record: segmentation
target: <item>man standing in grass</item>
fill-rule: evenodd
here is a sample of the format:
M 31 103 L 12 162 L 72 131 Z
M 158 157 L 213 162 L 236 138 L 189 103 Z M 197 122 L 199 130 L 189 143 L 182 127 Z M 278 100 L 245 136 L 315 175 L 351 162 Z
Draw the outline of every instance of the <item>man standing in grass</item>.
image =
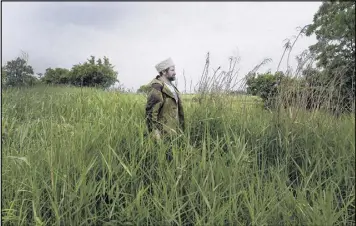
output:
M 157 140 L 177 135 L 184 131 L 185 124 L 184 123 L 184 115 L 181 97 L 177 88 L 172 83 L 175 79 L 176 74 L 175 71 L 175 66 L 171 58 L 169 58 L 156 65 L 156 68 L 159 74 L 150 83 L 151 90 L 148 95 L 146 107 L 146 121 L 149 133 Z

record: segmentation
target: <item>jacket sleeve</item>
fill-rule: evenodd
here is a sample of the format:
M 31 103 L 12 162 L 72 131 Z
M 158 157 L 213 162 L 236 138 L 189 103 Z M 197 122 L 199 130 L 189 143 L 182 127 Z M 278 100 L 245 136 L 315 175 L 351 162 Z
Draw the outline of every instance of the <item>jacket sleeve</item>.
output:
M 146 122 L 148 129 L 149 133 L 156 129 L 161 130 L 162 128 L 158 120 L 158 116 L 160 111 L 163 104 L 163 96 L 161 91 L 163 86 L 157 83 L 155 83 L 151 85 L 151 90 L 148 95 L 147 99 L 146 110 Z
M 184 113 L 182 101 L 180 96 L 179 98 L 178 101 L 178 109 L 179 123 L 180 127 L 182 130 L 183 131 L 185 130 L 185 126 Z

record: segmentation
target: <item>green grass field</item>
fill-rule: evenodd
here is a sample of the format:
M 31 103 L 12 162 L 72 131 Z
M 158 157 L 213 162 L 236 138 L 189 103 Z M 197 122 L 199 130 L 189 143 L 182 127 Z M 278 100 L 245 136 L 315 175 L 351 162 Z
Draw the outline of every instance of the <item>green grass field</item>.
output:
M 322 112 L 308 112 L 295 109 L 282 109 L 279 113 L 263 110 L 257 97 L 218 97 L 198 103 L 190 96 L 184 96 L 186 123 L 185 134 L 172 141 L 173 162 L 166 161 L 167 144 L 154 142 L 145 136 L 145 96 L 102 91 L 93 89 L 67 88 L 60 87 L 21 89 L 3 90 L 2 100 L 2 225 L 310 225 L 355 225 L 355 115 L 347 115 L 337 118 Z

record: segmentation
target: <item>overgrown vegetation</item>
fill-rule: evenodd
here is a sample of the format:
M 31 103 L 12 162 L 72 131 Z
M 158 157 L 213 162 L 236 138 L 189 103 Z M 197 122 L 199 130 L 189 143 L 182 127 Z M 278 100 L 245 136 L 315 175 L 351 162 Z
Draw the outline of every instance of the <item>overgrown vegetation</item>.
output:
M 354 72 L 341 70 L 352 61 L 341 61 L 344 57 L 334 59 L 339 65 L 337 70 L 326 69 L 328 65 L 313 67 L 314 61 L 323 62 L 314 47 L 298 56 L 298 67 L 294 70 L 259 73 L 259 68 L 271 60 L 267 58 L 254 68 L 242 81 L 238 81 L 237 65 L 239 57 L 230 57 L 229 69 L 217 68 L 211 76 L 210 59 L 208 54 L 201 79 L 195 88 L 198 94 L 183 96 L 187 125 L 184 134 L 172 141 L 173 162 L 166 161 L 167 146 L 162 143 L 156 143 L 144 136 L 146 129 L 144 116 L 145 96 L 130 93 L 110 92 L 92 88 L 59 87 L 9 88 L 2 92 L 2 224 L 7 225 L 256 225 L 355 225 L 355 124 L 354 105 L 346 104 L 354 97 L 347 94 L 354 86 L 342 81 L 354 81 Z M 79 76 L 86 69 L 92 75 L 98 72 L 97 62 L 93 58 L 83 65 L 75 66 L 70 70 L 48 69 L 42 81 L 53 81 L 48 83 L 60 84 L 70 77 L 79 84 L 89 84 L 93 79 Z M 332 10 L 331 17 L 354 9 L 354 3 L 323 3 L 314 20 L 315 25 L 327 19 L 318 19 Z M 286 43 L 282 58 L 289 55 L 294 44 Z M 236 95 L 236 91 L 245 87 L 249 95 Z M 302 29 L 296 39 L 308 29 L 310 33 L 314 28 L 307 27 Z M 144 85 L 138 92 L 146 92 Z
M 4 225 L 51 224 L 78 225 L 185 225 L 221 225 L 225 224 L 242 225 L 327 225 L 354 225 L 354 199 L 355 119 L 352 114 L 337 118 L 321 112 L 308 112 L 282 109 L 278 115 L 264 110 L 250 101 L 231 96 L 216 102 L 202 100 L 201 105 L 184 97 L 187 119 L 187 129 L 184 135 L 172 143 L 174 159 L 170 164 L 165 158 L 167 147 L 145 139 L 144 107 L 145 97 L 138 95 L 106 92 L 93 89 L 59 88 L 52 87 L 44 89 L 35 88 L 26 90 L 8 89 L 3 93 L 2 124 L 2 220 Z
M 149 85 L 144 85 L 140 86 L 141 87 L 137 90 L 137 94 L 138 93 L 148 94 L 150 92 L 151 88 Z
M 285 46 L 285 50 L 280 61 L 280 63 L 288 50 L 288 55 L 287 64 L 289 61 L 289 55 L 299 36 L 304 34 L 308 36 L 315 34 L 318 40 L 316 44 L 310 46 L 309 51 L 304 51 L 301 55 L 297 57 L 298 65 L 297 69 L 293 72 L 289 66 L 285 76 L 279 72 L 274 73 L 276 74 L 267 73 L 256 75 L 250 73 L 247 77 L 248 92 L 252 94 L 256 94 L 262 97 L 269 107 L 278 94 L 286 103 L 297 102 L 303 104 L 297 107 L 318 108 L 323 108 L 334 113 L 339 114 L 343 112 L 354 112 L 355 108 L 355 19 L 355 2 L 324 2 L 314 17 L 313 23 L 302 28 L 292 45 L 289 40 Z M 312 66 L 316 60 L 316 67 Z M 294 99 L 304 99 L 304 101 L 296 100 Z
M 38 81 L 36 77 L 33 76 L 34 72 L 32 66 L 27 64 L 28 55 L 24 53 L 23 52 L 22 57 L 18 57 L 14 60 L 7 62 L 7 64 L 3 67 L 2 68 L 2 74 L 1 72 L 2 80 L 1 78 L 2 83 L 2 87 L 11 86 L 31 86 L 36 85 Z
M 84 63 L 75 65 L 70 70 L 65 68 L 47 68 L 43 76 L 40 78 L 35 77 L 32 66 L 27 64 L 28 56 L 26 57 L 19 57 L 15 60 L 9 61 L 2 69 L 2 85 L 4 88 L 9 87 L 26 86 L 30 86 L 41 83 L 55 85 L 67 85 L 85 87 L 108 88 L 119 80 L 117 78 L 118 72 L 114 71 L 114 67 L 110 62 L 108 58 L 104 56 L 103 61 L 100 57 L 96 62 L 94 55 Z

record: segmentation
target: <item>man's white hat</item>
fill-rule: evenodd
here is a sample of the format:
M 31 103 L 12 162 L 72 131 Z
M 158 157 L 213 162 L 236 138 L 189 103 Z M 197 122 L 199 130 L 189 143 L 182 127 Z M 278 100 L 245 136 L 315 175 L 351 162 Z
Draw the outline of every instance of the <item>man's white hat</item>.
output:
M 157 71 L 160 72 L 170 67 L 175 66 L 171 58 L 169 58 L 161 62 L 155 66 Z

